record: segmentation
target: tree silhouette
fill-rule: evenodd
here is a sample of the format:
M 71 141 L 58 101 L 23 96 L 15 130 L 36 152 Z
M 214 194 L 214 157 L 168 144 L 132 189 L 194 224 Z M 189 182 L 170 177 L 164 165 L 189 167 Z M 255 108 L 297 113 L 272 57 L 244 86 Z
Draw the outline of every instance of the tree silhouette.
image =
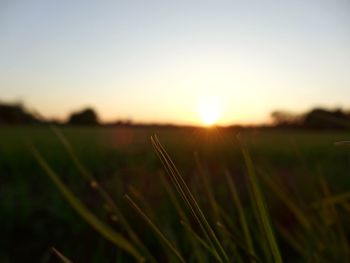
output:
M 4 104 L 0 104 L 0 124 L 30 124 L 39 123 L 39 121 L 20 104 L 6 104 L 2 103 Z
M 99 124 L 98 116 L 94 110 L 90 108 L 88 108 L 81 111 L 72 113 L 69 118 L 68 123 L 68 124 L 77 125 L 95 125 Z
M 340 109 L 339 109 L 332 111 L 320 108 L 316 108 L 305 114 L 305 116 L 303 122 L 303 126 L 310 128 L 324 129 L 335 128 L 349 128 L 350 126 L 350 117 Z
M 277 126 L 285 126 L 287 127 L 299 125 L 301 120 L 301 116 L 287 111 L 285 111 L 278 110 L 271 113 L 271 117 L 273 121 L 273 123 Z

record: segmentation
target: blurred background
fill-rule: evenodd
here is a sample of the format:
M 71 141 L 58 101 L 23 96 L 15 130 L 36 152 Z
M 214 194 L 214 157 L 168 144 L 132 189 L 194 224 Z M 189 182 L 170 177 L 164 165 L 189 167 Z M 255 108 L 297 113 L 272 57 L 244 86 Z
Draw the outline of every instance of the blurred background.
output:
M 228 211 L 221 219 L 236 218 L 237 214 L 230 198 L 225 175 L 229 174 L 235 181 L 252 233 L 255 226 L 247 186 L 245 161 L 241 153 L 242 147 L 250 152 L 258 176 L 265 176 L 270 183 L 261 182 L 262 190 L 275 185 L 291 198 L 287 200 L 277 191 L 263 191 L 273 224 L 281 226 L 275 230 L 281 253 L 286 262 L 303 262 L 317 260 L 310 255 L 319 255 L 318 260 L 345 262 L 350 258 L 348 250 L 350 167 L 350 102 L 350 4 L 348 0 L 263 1 L 45 1 L 0 0 L 0 232 L 0 262 L 59 262 L 50 249 L 55 247 L 75 262 L 134 262 L 130 255 L 98 233 L 72 207 L 52 181 L 35 152 L 51 167 L 55 174 L 95 216 L 129 240 L 130 234 L 98 189 L 95 182 L 106 191 L 148 250 L 160 262 L 176 262 L 147 225 L 122 197 L 128 192 L 183 254 L 186 259 L 198 262 L 189 246 L 186 230 L 179 222 L 181 217 L 172 202 L 161 175 L 165 172 L 150 142 L 151 135 L 156 134 L 172 158 L 212 223 L 217 222 L 212 193 L 219 210 Z M 291 238 L 289 233 L 300 232 L 292 202 L 317 225 L 316 230 Z M 334 205 L 332 213 L 318 210 L 317 215 L 309 215 L 310 207 L 322 199 Z M 262 249 L 257 248 L 255 253 L 267 263 Z M 253 234 L 253 243 L 256 248 L 263 242 Z M 302 254 L 295 243 L 308 248 Z M 338 243 L 344 246 L 339 250 L 333 246 Z M 203 252 L 208 263 L 213 259 Z M 232 219 L 232 227 L 239 219 Z M 241 145 L 236 141 L 239 133 Z

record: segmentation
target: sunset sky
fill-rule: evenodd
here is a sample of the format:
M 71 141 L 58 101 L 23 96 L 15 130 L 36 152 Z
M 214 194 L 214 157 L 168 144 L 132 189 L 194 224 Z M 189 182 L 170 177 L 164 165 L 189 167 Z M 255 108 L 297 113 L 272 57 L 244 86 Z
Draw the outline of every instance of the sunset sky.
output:
M 318 106 L 350 108 L 350 2 L 333 0 L 237 1 L 178 1 L 174 0 L 150 1 L 64 1 L 0 0 L 0 101 L 22 101 L 30 108 L 34 108 L 49 117 L 63 118 L 72 111 L 88 106 L 95 108 L 103 120 L 126 119 L 143 122 L 170 122 L 186 124 L 197 124 L 202 122 L 198 112 L 203 101 L 213 100 L 220 105 L 219 124 L 264 122 L 268 120 L 271 110 L 283 109 L 299 112 Z

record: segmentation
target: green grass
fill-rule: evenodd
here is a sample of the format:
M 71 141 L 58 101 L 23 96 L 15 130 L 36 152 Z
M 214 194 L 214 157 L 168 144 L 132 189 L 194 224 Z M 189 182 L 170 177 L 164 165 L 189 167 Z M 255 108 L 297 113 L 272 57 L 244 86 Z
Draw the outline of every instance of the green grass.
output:
M 239 146 L 235 131 L 198 129 L 104 128 L 62 128 L 57 132 L 45 127 L 1 127 L 0 135 L 0 170 L 2 181 L 0 195 L 0 224 L 3 228 L 0 255 L 0 261 L 21 262 L 30 258 L 34 262 L 50 262 L 54 256 L 51 252 L 51 246 L 74 262 L 134 262 L 133 256 L 151 262 L 216 262 L 307 262 L 346 262 L 349 257 L 347 236 L 350 232 L 349 208 L 350 170 L 350 148 L 345 144 L 335 146 L 334 142 L 350 140 L 350 132 L 282 131 L 253 131 L 241 132 Z M 28 146 L 28 141 L 38 151 L 36 159 Z M 154 140 L 152 145 L 150 138 L 156 132 L 161 142 Z M 129 195 L 129 203 L 124 199 L 125 194 Z M 163 171 L 167 171 L 168 176 L 164 177 Z

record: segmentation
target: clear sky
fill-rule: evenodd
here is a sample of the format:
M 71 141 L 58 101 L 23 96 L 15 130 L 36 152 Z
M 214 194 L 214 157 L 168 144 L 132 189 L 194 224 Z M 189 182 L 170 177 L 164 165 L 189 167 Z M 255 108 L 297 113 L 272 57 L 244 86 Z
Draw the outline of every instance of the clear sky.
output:
M 324 0 L 234 1 L 194 1 L 158 0 L 98 1 L 0 0 L 0 100 L 9 101 L 20 100 L 30 107 L 34 107 L 46 116 L 63 118 L 70 112 L 86 106 L 93 106 L 104 120 L 127 118 L 137 121 L 188 123 L 196 124 L 200 122 L 197 111 L 198 105 L 202 99 L 216 100 L 222 108 L 219 124 L 261 122 L 268 120 L 271 110 L 285 109 L 297 112 L 306 110 L 314 106 L 350 107 L 350 1 Z

